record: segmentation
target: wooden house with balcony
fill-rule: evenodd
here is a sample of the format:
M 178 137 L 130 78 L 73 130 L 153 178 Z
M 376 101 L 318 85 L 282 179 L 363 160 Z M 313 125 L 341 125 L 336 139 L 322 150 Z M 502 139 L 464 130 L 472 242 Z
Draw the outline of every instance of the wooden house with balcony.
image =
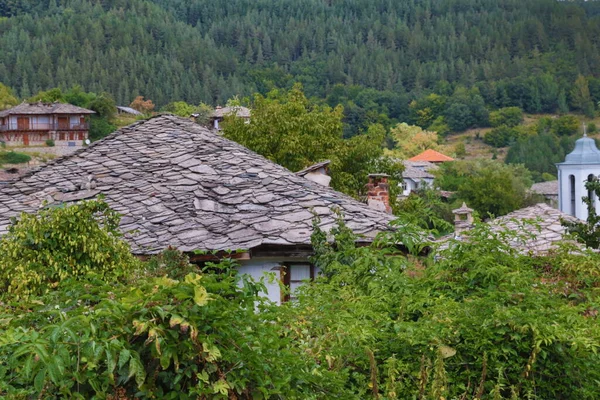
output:
M 55 102 L 55 103 L 24 103 L 17 106 L 0 112 L 0 140 L 9 146 L 43 146 L 51 139 L 56 147 L 70 147 L 74 149 L 82 146 L 88 138 L 89 124 L 89 116 L 96 112 L 69 104 Z

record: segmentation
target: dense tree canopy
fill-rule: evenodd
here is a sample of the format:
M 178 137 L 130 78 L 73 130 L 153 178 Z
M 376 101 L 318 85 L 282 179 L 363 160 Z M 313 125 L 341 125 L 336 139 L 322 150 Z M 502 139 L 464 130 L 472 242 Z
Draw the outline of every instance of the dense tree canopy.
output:
M 483 104 L 490 108 L 515 106 L 531 113 L 575 110 L 589 114 L 600 99 L 599 2 L 539 0 L 390 1 L 384 0 L 298 1 L 234 0 L 223 3 L 205 0 L 114 0 L 98 2 L 86 0 L 45 0 L 41 1 L 4 1 L 0 6 L 0 78 L 22 98 L 53 87 L 67 88 L 79 83 L 86 91 L 111 93 L 119 105 L 127 105 L 139 94 L 153 100 L 159 108 L 172 101 L 182 100 L 192 104 L 222 104 L 235 95 L 248 96 L 255 92 L 265 94 L 275 87 L 290 88 L 295 81 L 302 82 L 308 96 L 326 99 L 330 106 L 345 105 L 346 136 L 356 134 L 375 121 L 385 126 L 395 122 L 416 123 L 426 129 L 436 117 L 444 117 L 453 131 L 487 123 Z M 445 97 L 440 102 L 416 109 L 413 116 L 408 104 L 432 93 Z M 478 90 L 469 96 L 455 96 L 458 87 Z
M 329 160 L 332 179 L 331 185 L 336 189 L 355 196 L 363 191 L 369 173 L 389 173 L 394 178 L 400 178 L 401 165 L 385 158 L 383 154 L 385 131 L 380 125 L 371 125 L 364 134 L 347 139 L 343 139 L 342 117 L 344 109 L 340 106 L 333 108 L 326 105 L 322 106 L 309 101 L 304 95 L 300 85 L 296 85 L 289 92 L 277 90 L 271 92 L 265 97 L 258 94 L 254 97 L 252 105 L 252 116 L 249 122 L 234 116 L 226 116 L 223 126 L 224 135 L 292 171 L 297 171 L 321 161 Z

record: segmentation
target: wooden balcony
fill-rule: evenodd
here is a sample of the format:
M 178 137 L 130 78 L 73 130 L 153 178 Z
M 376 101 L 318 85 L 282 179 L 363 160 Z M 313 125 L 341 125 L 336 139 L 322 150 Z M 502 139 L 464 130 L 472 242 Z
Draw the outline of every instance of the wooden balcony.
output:
M 15 123 L 0 125 L 0 132 L 12 131 L 25 132 L 56 131 L 85 131 L 89 130 L 89 122 L 81 123 L 30 123 L 24 124 L 26 123 Z

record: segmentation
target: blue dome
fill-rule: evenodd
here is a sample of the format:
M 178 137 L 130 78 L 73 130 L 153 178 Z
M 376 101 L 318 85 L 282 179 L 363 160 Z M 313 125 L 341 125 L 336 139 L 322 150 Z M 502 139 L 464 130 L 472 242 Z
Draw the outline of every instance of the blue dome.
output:
M 565 160 L 562 164 L 583 164 L 581 165 L 590 164 L 600 164 L 600 151 L 597 147 L 594 139 L 584 136 L 576 141 L 574 150 L 566 156 Z

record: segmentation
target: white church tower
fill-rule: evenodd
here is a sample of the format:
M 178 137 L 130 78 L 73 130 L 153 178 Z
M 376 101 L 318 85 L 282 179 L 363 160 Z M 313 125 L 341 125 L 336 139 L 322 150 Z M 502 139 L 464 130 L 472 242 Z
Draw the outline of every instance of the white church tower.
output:
M 582 201 L 582 197 L 587 196 L 593 199 L 597 212 L 600 212 L 600 202 L 593 192 L 589 192 L 585 187 L 585 183 L 589 180 L 596 179 L 600 174 L 600 151 L 597 147 L 594 139 L 587 137 L 584 125 L 584 136 L 576 141 L 574 150 L 567 155 L 564 162 L 556 164 L 558 169 L 559 189 L 559 209 L 563 212 L 583 220 L 586 220 L 588 216 L 587 205 Z

